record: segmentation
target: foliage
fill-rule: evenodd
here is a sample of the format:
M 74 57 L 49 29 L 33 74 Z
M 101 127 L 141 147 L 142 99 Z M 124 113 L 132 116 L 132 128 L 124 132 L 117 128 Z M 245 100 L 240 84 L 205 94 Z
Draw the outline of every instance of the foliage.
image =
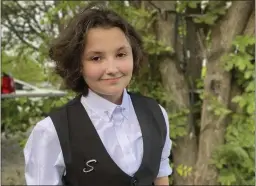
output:
M 186 177 L 191 174 L 192 170 L 192 167 L 189 167 L 185 165 L 181 164 L 177 167 L 177 173 L 181 176 Z
M 233 42 L 233 46 L 235 51 L 223 57 L 224 67 L 227 71 L 231 71 L 233 76 L 233 82 L 240 89 L 240 93 L 233 97 L 232 102 L 237 106 L 236 110 L 232 110 L 224 108 L 221 103 L 215 97 L 211 97 L 208 108 L 212 110 L 215 115 L 224 116 L 228 115 L 229 117 L 225 138 L 225 144 L 219 148 L 215 153 L 214 151 L 212 162 L 219 171 L 219 175 L 218 180 L 221 185 L 231 185 L 235 184 L 242 185 L 253 185 L 255 177 L 254 172 L 254 151 L 255 147 L 254 142 L 254 131 L 255 133 L 254 118 L 255 109 L 254 100 L 254 93 L 255 89 L 253 77 L 255 72 L 254 73 L 253 53 L 255 42 L 255 38 L 244 35 L 242 36 L 238 36 Z M 203 14 L 194 17 L 194 23 L 202 23 L 210 26 L 216 24 L 221 18 L 229 7 L 230 2 L 218 1 L 207 1 L 204 5 L 204 9 Z M 184 2 L 180 2 L 176 10 L 183 14 L 188 7 L 194 9 L 203 4 L 202 1 L 188 1 Z M 202 74 L 202 79 L 198 81 L 198 88 L 203 89 L 203 80 L 207 71 L 204 66 Z M 205 95 L 204 92 L 200 92 L 200 97 L 202 100 L 209 95 Z M 182 172 L 180 166 L 177 171 L 180 175 Z M 210 34 L 211 30 L 207 33 Z
M 32 83 L 38 83 L 43 81 L 47 79 L 46 75 L 44 73 L 42 65 L 38 63 L 28 55 L 24 54 L 23 54 L 20 56 L 15 55 L 11 55 L 5 54 L 7 53 L 3 51 L 1 52 L 2 56 L 2 72 L 5 72 L 12 75 L 15 75 L 15 78 L 20 79 L 27 82 Z M 22 61 L 22 63 L 19 63 L 19 61 Z M 33 78 L 33 79 L 31 78 L 32 76 Z
M 84 4 L 84 1 L 70 1 L 72 2 L 63 1 L 3 1 L 2 6 L 3 13 L 1 25 L 3 26 L 2 35 L 3 33 L 2 42 L 3 51 L 5 52 L 9 59 L 5 58 L 3 60 L 3 69 L 8 72 L 10 72 L 18 78 L 28 82 L 28 77 L 35 77 L 34 81 L 30 78 L 29 82 L 37 82 L 37 79 L 43 81 L 47 81 L 52 84 L 58 86 L 60 83 L 60 79 L 56 75 L 52 73 L 53 69 L 51 67 L 52 64 L 48 57 L 49 42 L 58 34 L 72 14 L 73 13 L 78 11 L 77 6 Z M 11 68 L 15 65 L 14 69 Z
M 24 97 L 12 99 L 6 99 L 2 100 L 1 108 L 2 110 L 2 121 L 1 126 L 2 132 L 4 132 L 8 137 L 8 135 L 12 135 L 19 131 L 22 132 L 26 132 L 29 128 L 33 126 L 40 120 L 47 116 L 48 113 L 52 110 L 63 105 L 69 100 L 71 99 L 73 94 L 71 93 L 66 96 L 61 98 L 57 97 L 32 98 Z
M 241 93 L 238 93 L 233 97 L 232 102 L 238 107 L 232 113 L 230 117 L 230 121 L 226 130 L 226 144 L 218 148 L 214 155 L 214 159 L 213 162 L 220 171 L 219 182 L 224 185 L 230 185 L 234 184 L 245 185 L 253 185 L 255 177 L 254 168 L 254 150 L 255 152 L 254 135 L 255 130 L 254 119 L 255 108 L 254 99 L 254 64 L 252 64 L 253 57 L 247 52 L 250 47 L 254 46 L 255 42 L 255 37 L 239 36 L 234 40 L 233 44 L 236 49 L 235 52 L 231 53 L 223 58 L 226 70 L 233 70 L 236 74 L 235 78 L 237 85 L 241 88 Z
M 185 13 L 186 9 L 188 8 L 195 9 L 201 6 L 202 14 L 198 15 L 196 15 L 193 19 L 195 23 L 202 23 L 208 25 L 214 25 L 219 18 L 220 16 L 225 15 L 228 6 L 227 6 L 229 2 L 227 1 L 210 1 L 212 2 L 206 1 L 184 1 L 178 3 L 177 10 L 178 12 Z

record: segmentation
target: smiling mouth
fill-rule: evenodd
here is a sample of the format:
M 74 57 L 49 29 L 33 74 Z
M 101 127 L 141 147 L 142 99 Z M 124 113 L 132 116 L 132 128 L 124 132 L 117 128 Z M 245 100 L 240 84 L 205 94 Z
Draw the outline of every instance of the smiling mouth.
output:
M 123 77 L 122 75 L 121 77 L 114 78 L 104 79 L 101 80 L 110 81 L 113 80 L 111 81 L 116 80 L 117 80 Z

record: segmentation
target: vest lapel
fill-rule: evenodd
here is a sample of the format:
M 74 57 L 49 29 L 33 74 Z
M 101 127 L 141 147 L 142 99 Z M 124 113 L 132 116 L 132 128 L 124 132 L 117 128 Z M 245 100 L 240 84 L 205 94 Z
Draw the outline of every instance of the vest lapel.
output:
M 150 165 L 152 160 L 150 155 L 152 154 L 151 148 L 152 149 L 154 149 L 154 146 L 155 142 L 153 141 L 154 137 L 152 137 L 152 133 L 149 131 L 154 130 L 152 126 L 154 125 L 154 118 L 151 113 L 147 106 L 147 103 L 143 98 L 136 95 L 130 93 L 134 109 L 138 119 L 142 134 L 143 142 L 143 156 L 141 165 L 137 172 L 135 173 L 135 177 L 140 177 L 145 174 L 145 172 L 149 171 L 147 168 L 148 165 Z

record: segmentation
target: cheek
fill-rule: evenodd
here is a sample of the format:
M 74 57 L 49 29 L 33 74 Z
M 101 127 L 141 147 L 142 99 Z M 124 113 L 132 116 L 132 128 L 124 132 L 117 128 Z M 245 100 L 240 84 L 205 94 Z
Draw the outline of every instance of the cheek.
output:
M 121 66 L 120 64 L 120 69 L 119 67 L 120 71 L 121 71 L 127 74 L 132 74 L 133 68 L 133 59 L 131 58 L 132 59 L 127 59 L 127 61 L 123 62 Z
M 94 80 L 99 79 L 101 77 L 102 73 L 101 69 L 98 66 L 92 65 L 87 64 L 83 66 L 83 72 L 82 72 L 85 79 L 86 80 L 91 80 L 89 79 Z

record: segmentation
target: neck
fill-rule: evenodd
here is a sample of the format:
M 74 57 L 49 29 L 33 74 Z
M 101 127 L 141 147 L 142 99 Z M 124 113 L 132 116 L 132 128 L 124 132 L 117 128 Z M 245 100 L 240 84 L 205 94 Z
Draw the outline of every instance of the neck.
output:
M 115 104 L 119 105 L 123 104 L 122 103 L 123 92 L 118 93 L 120 94 L 112 95 L 108 95 L 100 94 L 96 92 L 95 93 L 107 100 Z

